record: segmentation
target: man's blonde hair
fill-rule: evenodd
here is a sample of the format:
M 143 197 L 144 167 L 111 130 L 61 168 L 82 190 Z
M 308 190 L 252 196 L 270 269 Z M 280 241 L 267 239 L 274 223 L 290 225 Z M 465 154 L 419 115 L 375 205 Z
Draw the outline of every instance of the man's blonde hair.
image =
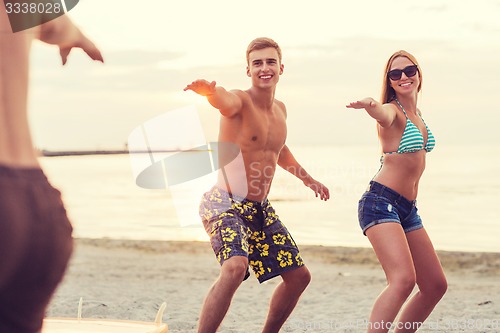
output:
M 249 56 L 252 51 L 261 50 L 261 49 L 270 48 L 274 48 L 278 52 L 279 62 L 281 63 L 282 59 L 282 55 L 281 50 L 279 46 L 275 41 L 270 38 L 264 37 L 259 37 L 250 42 L 250 43 L 247 48 L 246 54 L 247 64 L 249 63 Z

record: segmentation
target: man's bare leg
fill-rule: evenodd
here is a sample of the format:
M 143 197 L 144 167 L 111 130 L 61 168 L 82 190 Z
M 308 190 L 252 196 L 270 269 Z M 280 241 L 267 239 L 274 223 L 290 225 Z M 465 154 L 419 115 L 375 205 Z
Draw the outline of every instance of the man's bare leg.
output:
M 248 258 L 241 256 L 236 256 L 228 259 L 224 262 L 221 268 L 221 272 L 219 277 L 209 291 L 205 299 L 201 313 L 199 322 L 198 333 L 215 333 L 225 316 L 229 308 L 232 299 L 237 289 L 243 280 L 248 267 Z
M 311 279 L 310 271 L 304 266 L 303 267 L 282 274 L 281 276 L 283 280 L 276 288 L 271 299 L 269 311 L 263 331 L 263 333 L 277 333 L 283 325 L 295 307 L 301 295 L 308 285 Z

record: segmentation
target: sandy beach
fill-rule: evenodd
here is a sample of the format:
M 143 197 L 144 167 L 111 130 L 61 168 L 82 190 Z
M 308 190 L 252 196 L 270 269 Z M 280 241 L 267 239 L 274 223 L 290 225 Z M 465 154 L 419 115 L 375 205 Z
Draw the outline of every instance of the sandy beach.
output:
M 207 291 L 218 275 L 219 267 L 208 242 L 178 242 L 99 239 L 75 239 L 75 251 L 65 278 L 54 296 L 47 313 L 47 317 L 76 317 L 79 298 L 83 297 L 82 317 L 148 321 L 153 321 L 158 309 L 163 302 L 168 302 L 163 319 L 172 333 L 182 333 L 195 332 L 201 305 Z M 281 332 L 363 332 L 373 301 L 385 285 L 384 275 L 371 249 L 342 247 L 300 246 L 302 255 L 312 274 L 313 280 Z M 500 253 L 443 252 L 438 251 L 447 276 L 449 285 L 448 291 L 419 332 L 500 332 Z M 273 279 L 261 285 L 252 275 L 237 291 L 229 311 L 219 332 L 259 332 L 265 319 L 269 299 L 280 278 Z

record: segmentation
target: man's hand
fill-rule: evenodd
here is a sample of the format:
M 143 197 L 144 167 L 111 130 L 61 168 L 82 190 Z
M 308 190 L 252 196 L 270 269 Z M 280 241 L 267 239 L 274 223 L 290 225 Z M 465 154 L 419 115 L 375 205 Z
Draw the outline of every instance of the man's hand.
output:
M 60 53 L 63 65 L 65 65 L 67 61 L 68 56 L 72 49 L 73 48 L 81 48 L 91 59 L 99 61 L 104 62 L 103 58 L 99 49 L 87 38 L 82 33 L 79 40 L 73 44 L 68 45 L 60 46 Z
M 310 188 L 315 192 L 315 196 L 318 197 L 318 195 L 321 200 L 327 201 L 330 197 L 329 191 L 327 187 L 321 183 L 313 179 L 308 182 L 304 182 L 305 185 Z
M 183 89 L 184 91 L 191 90 L 198 94 L 202 96 L 206 96 L 213 95 L 216 91 L 216 83 L 215 81 L 209 82 L 208 81 L 203 79 L 199 79 L 199 80 L 194 81 L 190 84 L 189 84 Z
M 99 49 L 95 46 L 93 42 L 86 37 L 73 23 L 66 14 L 62 16 L 40 25 L 37 38 L 41 41 L 50 44 L 59 46 L 60 54 L 63 65 L 66 64 L 68 56 L 73 48 L 81 48 L 91 59 L 104 62 L 103 58 Z

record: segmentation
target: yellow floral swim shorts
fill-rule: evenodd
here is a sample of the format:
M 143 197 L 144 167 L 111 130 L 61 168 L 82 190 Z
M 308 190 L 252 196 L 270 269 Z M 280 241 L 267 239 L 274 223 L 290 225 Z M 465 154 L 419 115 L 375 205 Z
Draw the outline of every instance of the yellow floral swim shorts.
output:
M 205 229 L 210 237 L 212 247 L 220 264 L 233 256 L 244 256 L 248 258 L 249 264 L 260 283 L 286 272 L 300 267 L 304 264 L 298 248 L 290 234 L 277 215 L 267 199 L 261 202 L 253 201 L 232 195 L 214 186 L 210 191 L 204 194 L 200 206 L 200 214 Z

